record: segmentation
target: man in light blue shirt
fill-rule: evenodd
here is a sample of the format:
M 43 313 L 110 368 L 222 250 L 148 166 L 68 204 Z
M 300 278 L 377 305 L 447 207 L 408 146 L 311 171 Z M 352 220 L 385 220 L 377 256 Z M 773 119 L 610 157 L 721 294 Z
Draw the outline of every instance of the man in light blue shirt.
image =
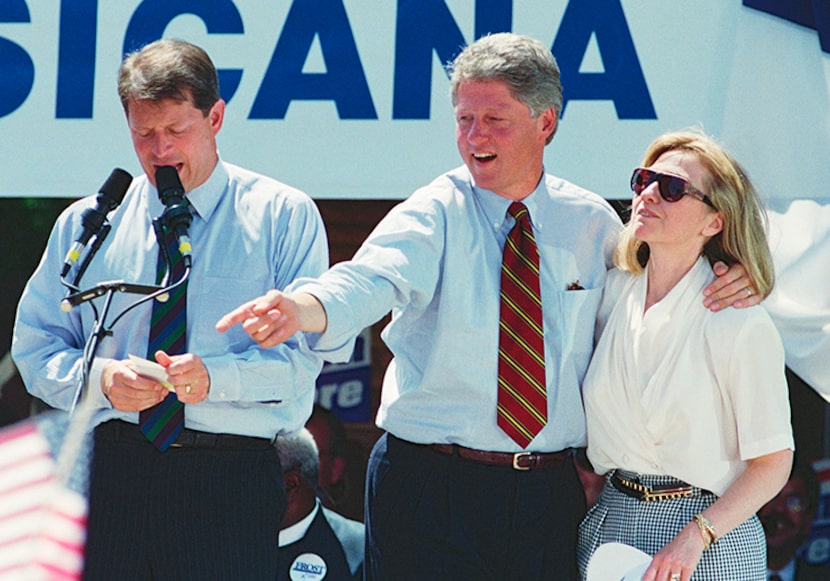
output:
M 598 196 L 544 171 L 542 153 L 554 134 L 563 102 L 558 68 L 549 50 L 537 41 L 516 34 L 494 34 L 467 46 L 452 65 L 451 93 L 456 115 L 456 142 L 465 165 L 442 175 L 391 210 L 349 262 L 339 264 L 317 279 L 300 279 L 284 293 L 274 291 L 243 305 L 219 321 L 218 328 L 225 331 L 238 323 L 263 346 L 275 345 L 302 330 L 315 351 L 334 361 L 348 355 L 354 335 L 392 310 L 392 318 L 382 335 L 394 357 L 385 375 L 377 424 L 387 432 L 373 449 L 367 477 L 367 551 L 365 567 L 368 579 L 570 579 L 576 577 L 575 552 L 576 528 L 585 511 L 584 495 L 571 458 L 571 449 L 585 445 L 585 421 L 579 388 L 592 352 L 595 317 L 620 220 L 612 208 Z M 515 221 L 506 211 L 513 201 L 521 201 L 528 210 L 539 254 L 547 395 L 547 423 L 524 449 L 497 425 L 497 399 L 501 268 L 504 243 Z
M 137 428 L 139 413 L 162 401 L 169 391 L 157 381 L 141 374 L 128 356 L 147 357 L 152 300 L 126 313 L 112 327 L 112 335 L 103 338 L 90 370 L 87 396 L 95 401 L 96 445 L 91 477 L 89 528 L 85 577 L 92 579 L 163 578 L 276 578 L 276 540 L 285 498 L 279 466 L 270 443 L 277 434 L 302 428 L 312 409 L 315 381 L 321 367 L 319 358 L 301 349 L 299 336 L 273 349 L 262 349 L 240 329 L 221 336 L 213 327 L 217 318 L 233 306 L 271 288 L 284 288 L 297 277 L 317 276 L 328 267 L 327 239 L 316 205 L 304 192 L 220 160 L 214 140 L 223 123 L 225 102 L 219 97 L 216 70 L 205 52 L 187 42 L 163 40 L 129 56 L 122 65 L 118 86 L 135 149 L 145 174 L 133 181 L 120 206 L 110 214 L 111 232 L 84 274 L 84 287 L 111 280 L 152 285 L 156 279 L 158 245 L 151 221 L 165 210 L 156 192 L 155 173 L 158 166 L 175 166 L 193 216 L 189 231 L 194 255 L 187 290 L 186 352 L 176 356 L 161 351 L 151 354 L 166 370 L 168 381 L 184 406 L 185 428 L 168 450 L 159 453 Z M 69 410 L 81 377 L 84 345 L 103 305 L 81 304 L 65 314 L 59 307 L 64 291 L 59 280 L 63 260 L 80 228 L 82 212 L 94 203 L 88 198 L 72 204 L 57 220 L 40 264 L 21 296 L 13 341 L 13 356 L 30 393 L 56 408 Z M 139 297 L 118 292 L 113 297 L 107 325 Z

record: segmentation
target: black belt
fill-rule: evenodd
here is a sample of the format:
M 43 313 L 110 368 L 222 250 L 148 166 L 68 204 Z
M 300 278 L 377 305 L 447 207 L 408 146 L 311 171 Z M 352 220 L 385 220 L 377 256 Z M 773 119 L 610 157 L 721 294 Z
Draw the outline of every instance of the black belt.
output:
M 455 454 L 462 459 L 483 464 L 497 466 L 506 466 L 522 471 L 553 468 L 562 465 L 571 454 L 571 450 L 566 450 L 550 453 L 526 452 L 510 453 L 483 451 L 452 444 L 431 444 L 426 447 L 441 454 L 449 456 Z
M 698 496 L 710 495 L 714 494 L 709 491 L 693 486 L 681 481 L 674 484 L 647 486 L 625 478 L 620 475 L 618 471 L 614 471 L 611 476 L 610 481 L 613 486 L 622 493 L 628 496 L 644 502 L 651 502 L 665 500 L 670 500 Z
M 252 450 L 269 448 L 272 441 L 264 438 L 221 433 L 210 433 L 184 428 L 170 446 L 172 448 L 188 448 L 236 450 L 248 449 Z M 112 440 L 133 441 L 149 443 L 147 439 L 137 425 L 120 420 L 112 420 L 98 426 L 96 430 L 96 436 L 101 436 Z

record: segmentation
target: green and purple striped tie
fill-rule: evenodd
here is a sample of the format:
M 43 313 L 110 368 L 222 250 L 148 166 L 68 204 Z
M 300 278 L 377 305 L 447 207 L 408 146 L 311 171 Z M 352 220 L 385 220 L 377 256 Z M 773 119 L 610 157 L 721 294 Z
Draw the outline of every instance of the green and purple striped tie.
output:
M 166 302 L 153 301 L 148 349 L 148 359 L 155 360 L 154 353 L 160 349 L 171 355 L 183 354 L 186 350 L 186 305 L 186 282 L 169 293 L 169 298 Z M 142 432 L 160 451 L 164 451 L 173 443 L 184 426 L 184 406 L 178 399 L 175 393 L 171 392 L 163 401 L 139 414 L 139 425 Z M 165 238 L 171 262 L 171 282 L 179 280 L 184 272 L 184 262 L 178 248 L 178 243 L 172 232 L 167 232 Z M 165 262 L 160 247 L 157 269 L 157 284 L 160 284 L 166 269 Z

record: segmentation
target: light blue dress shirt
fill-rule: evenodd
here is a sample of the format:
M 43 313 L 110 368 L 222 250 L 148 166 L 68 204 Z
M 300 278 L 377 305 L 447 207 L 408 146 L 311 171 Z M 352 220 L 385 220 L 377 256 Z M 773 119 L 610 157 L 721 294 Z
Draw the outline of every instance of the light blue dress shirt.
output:
M 496 416 L 500 273 L 504 241 L 515 220 L 506 213 L 511 200 L 475 187 L 467 169 L 463 166 L 436 179 L 390 211 L 350 261 L 337 264 L 317 281 L 300 279 L 289 290 L 309 292 L 320 300 L 328 315 L 328 327 L 323 335 L 308 334 L 309 345 L 328 359 L 341 360 L 349 355 L 354 335 L 392 310 L 392 320 L 381 335 L 394 356 L 385 376 L 377 422 L 380 427 L 405 440 L 420 443 L 453 443 L 482 450 L 516 452 L 519 446 L 497 427 Z M 554 451 L 585 444 L 585 423 L 580 388 L 593 348 L 595 318 L 620 222 L 614 210 L 600 197 L 556 177 L 547 174 L 526 200 L 540 253 L 549 421 L 527 449 L 537 451 Z M 583 290 L 566 290 L 576 284 Z
M 220 161 L 207 182 L 187 194 L 195 215 L 189 229 L 193 250 L 193 269 L 188 283 L 187 350 L 203 358 L 212 382 L 206 401 L 185 407 L 186 428 L 264 437 L 300 428 L 311 412 L 316 378 L 322 362 L 300 344 L 301 336 L 269 350 L 260 349 L 238 325 L 221 335 L 214 328 L 216 321 L 225 313 L 273 288 L 282 289 L 297 277 L 318 275 L 328 267 L 328 249 L 324 226 L 315 204 L 307 195 L 280 182 Z M 91 304 L 81 304 L 65 314 L 59 307 L 65 292 L 58 277 L 67 251 L 80 231 L 81 211 L 95 204 L 92 197 L 73 203 L 57 220 L 38 268 L 26 286 L 19 305 L 12 346 L 13 357 L 30 392 L 57 409 L 69 409 L 82 373 L 82 350 L 95 321 Z M 152 285 L 155 281 L 158 248 L 151 221 L 165 210 L 154 188 L 144 175 L 134 180 L 122 203 L 110 217 L 111 233 L 91 263 L 80 284 L 83 289 L 111 280 Z M 136 423 L 138 414 L 115 411 L 100 390 L 100 371 L 112 360 L 124 359 L 131 354 L 146 358 L 152 304 L 148 301 L 131 311 L 115 324 L 112 335 L 101 342 L 90 376 L 90 394 L 99 401 L 94 424 L 116 418 Z M 140 296 L 116 292 L 107 324 Z M 104 299 L 94 299 L 100 312 Z

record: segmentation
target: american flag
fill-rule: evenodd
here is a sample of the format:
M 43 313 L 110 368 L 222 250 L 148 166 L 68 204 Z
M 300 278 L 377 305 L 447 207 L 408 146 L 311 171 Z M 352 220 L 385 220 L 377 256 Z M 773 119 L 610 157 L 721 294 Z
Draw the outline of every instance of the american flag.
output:
M 31 580 L 57 580 L 80 579 L 83 567 L 83 557 L 86 529 L 87 502 L 82 494 L 69 488 L 57 476 L 57 465 L 48 441 L 39 424 L 31 419 L 0 430 L 0 579 Z

